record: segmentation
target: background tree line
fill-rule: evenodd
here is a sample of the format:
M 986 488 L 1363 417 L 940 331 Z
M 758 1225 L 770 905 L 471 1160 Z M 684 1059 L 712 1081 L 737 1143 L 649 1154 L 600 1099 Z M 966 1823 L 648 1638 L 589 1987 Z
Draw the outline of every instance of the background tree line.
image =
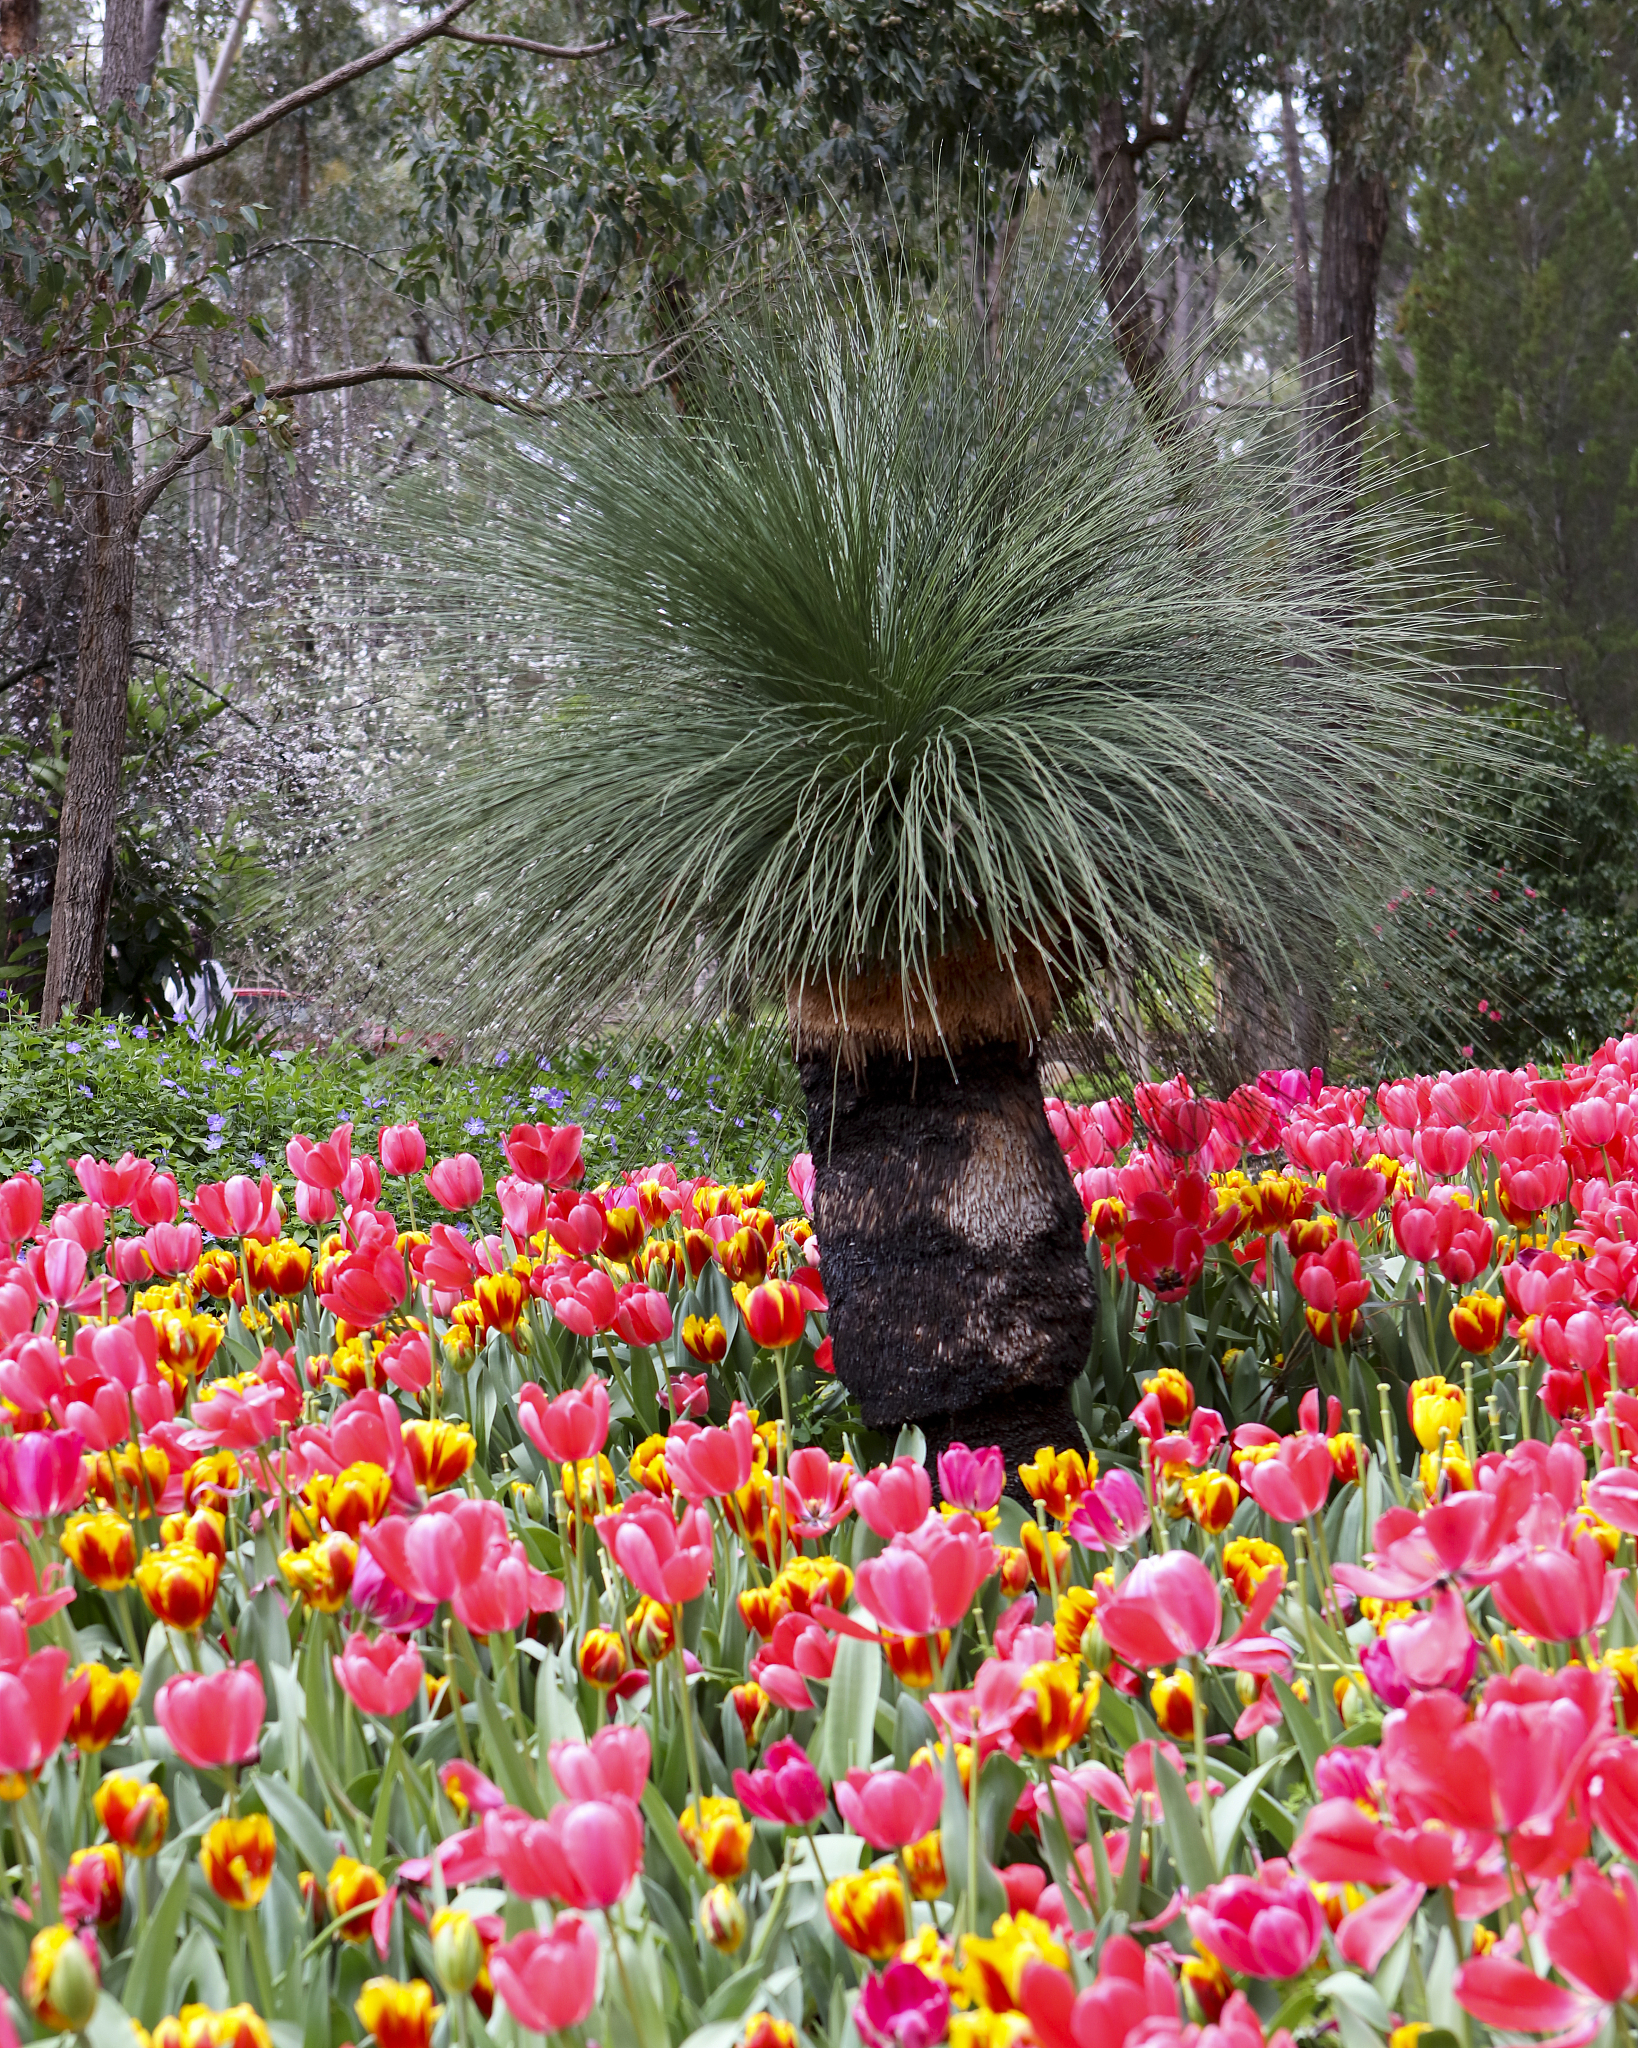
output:
M 14 985 L 49 1015 L 104 1000 L 135 1002 L 231 908 L 251 829 L 281 855 L 321 833 L 343 787 L 356 803 L 395 746 L 426 743 L 388 683 L 398 627 L 350 601 L 348 544 L 385 484 L 424 464 L 452 464 L 491 408 L 547 413 L 608 378 L 662 386 L 686 409 L 691 342 L 724 310 L 794 269 L 879 247 L 931 260 L 958 250 L 980 304 L 995 304 L 1043 181 L 1084 215 L 1075 248 L 1100 279 L 1125 370 L 1157 435 L 1232 431 L 1232 408 L 1298 388 L 1335 473 L 1356 481 L 1374 436 L 1425 452 L 1451 506 L 1492 536 L 1486 568 L 1521 603 L 1507 662 L 1525 662 L 1583 732 L 1623 740 L 1632 732 L 1638 183 L 1631 22 L 1617 5 L 1407 4 L 1407 0 L 1056 0 L 1020 7 L 975 0 L 744 0 L 663 11 L 478 0 L 418 8 L 324 0 L 107 0 L 101 16 L 66 0 L 5 0 L 0 135 L 5 524 L 0 573 L 0 705 L 8 763 L 5 955 Z M 1521 833 L 1511 873 L 1565 865 L 1560 797 L 1544 789 L 1529 820 L 1499 791 L 1499 829 Z M 1287 270 L 1216 353 L 1212 324 L 1260 260 Z M 1495 1051 L 1501 982 L 1457 1024 Z M 1347 986 L 1322 990 L 1314 1046 L 1346 1026 Z

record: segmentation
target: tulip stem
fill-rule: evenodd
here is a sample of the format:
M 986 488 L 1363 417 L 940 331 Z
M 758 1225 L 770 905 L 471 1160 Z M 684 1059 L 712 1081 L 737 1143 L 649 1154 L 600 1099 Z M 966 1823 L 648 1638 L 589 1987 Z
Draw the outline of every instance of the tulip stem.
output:
M 977 1723 L 975 1716 L 970 1746 L 970 1766 L 968 1796 L 968 1871 L 968 1934 L 977 1939 L 979 1927 L 978 1878 L 979 1828 L 979 1798 L 981 1755 Z
M 252 1969 L 264 2015 L 271 2017 L 276 2009 L 272 1979 L 257 1907 L 250 1907 L 245 1915 Z
M 1194 1683 L 1194 1697 L 1192 1703 L 1192 1723 L 1196 1781 L 1201 1793 L 1203 1820 L 1210 1821 L 1204 1805 L 1207 1785 L 1205 1667 L 1200 1656 L 1196 1655 L 1190 1659 Z
M 1379 1386 L 1379 1413 L 1383 1442 L 1383 1452 L 1398 1505 L 1407 1505 L 1406 1493 L 1398 1461 L 1397 1438 L 1393 1420 L 1390 1390 L 1386 1381 L 1380 1381 Z
M 621 1947 L 620 1936 L 610 1909 L 604 1908 L 604 1917 L 609 1933 L 610 1941 L 628 2012 L 631 2018 L 634 2033 L 639 2043 L 644 2039 L 643 2030 Z
M 697 1823 L 703 1828 L 704 1819 L 699 1765 L 689 1699 L 687 1694 L 682 1607 L 678 1606 L 672 1609 L 675 1637 L 674 1656 L 679 1709 L 682 1722 L 692 1798 Z

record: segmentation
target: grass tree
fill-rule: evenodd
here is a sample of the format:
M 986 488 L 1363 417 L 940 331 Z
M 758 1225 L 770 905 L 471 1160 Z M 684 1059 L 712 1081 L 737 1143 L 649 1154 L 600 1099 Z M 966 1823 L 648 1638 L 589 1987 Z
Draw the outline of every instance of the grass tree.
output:
M 1098 1306 L 1079 1204 L 1042 1110 L 1041 1055 L 1051 1035 L 1200 1008 L 1209 963 L 1236 959 L 1261 991 L 1294 990 L 1353 917 L 1377 916 L 1439 821 L 1428 763 L 1448 725 L 1440 678 L 1465 628 L 1438 546 L 1404 498 L 1347 514 L 1344 546 L 1318 480 L 1293 490 L 1294 425 L 1275 408 L 1206 411 L 1159 447 L 1124 392 L 1094 294 L 1060 255 L 1022 264 L 999 337 L 963 294 L 890 281 L 811 282 L 693 351 L 684 412 L 662 394 L 566 407 L 551 424 L 494 437 L 401 515 L 396 590 L 458 635 L 468 676 L 528 673 L 524 708 L 411 771 L 366 838 L 375 871 L 414 874 L 393 920 L 402 957 L 508 1031 L 778 1006 L 805 1093 L 836 1365 L 873 1427 L 902 1424 L 1020 1451 L 1073 1434 L 1067 1395 L 1090 1347 Z

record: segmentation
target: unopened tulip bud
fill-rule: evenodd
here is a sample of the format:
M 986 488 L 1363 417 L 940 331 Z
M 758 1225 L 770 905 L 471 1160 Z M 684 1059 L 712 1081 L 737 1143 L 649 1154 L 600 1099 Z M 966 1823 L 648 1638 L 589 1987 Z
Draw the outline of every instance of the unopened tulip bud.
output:
M 485 1960 L 484 1945 L 472 1915 L 446 1907 L 435 1914 L 432 1923 L 432 1945 L 434 1966 L 443 1988 L 452 1995 L 462 1995 L 472 1991 L 483 1971 Z
M 1092 1619 L 1085 1627 L 1080 1637 L 1080 1653 L 1090 1670 L 1102 1676 L 1107 1674 L 1114 1660 L 1113 1652 L 1096 1620 Z
M 732 1955 L 740 1948 L 748 1930 L 747 1914 L 735 1891 L 728 1884 L 718 1884 L 705 1894 L 698 1909 L 699 1925 L 710 1945 L 723 1955 Z
M 98 2003 L 100 1985 L 97 1963 L 80 1938 L 65 1925 L 47 1928 L 33 1938 L 22 1982 L 23 1999 L 33 2015 L 47 2027 L 59 2032 L 80 2032 L 88 2023 Z

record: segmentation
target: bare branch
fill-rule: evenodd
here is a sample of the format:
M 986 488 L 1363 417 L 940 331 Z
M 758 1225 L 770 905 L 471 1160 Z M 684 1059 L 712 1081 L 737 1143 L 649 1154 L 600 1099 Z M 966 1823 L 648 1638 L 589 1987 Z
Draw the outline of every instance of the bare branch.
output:
M 262 397 L 281 399 L 311 395 L 382 381 L 433 383 L 455 393 L 529 417 L 539 417 L 547 410 L 500 391 L 454 375 L 443 366 L 384 359 L 373 364 L 265 385 Z M 222 410 L 208 426 L 182 440 L 175 457 L 143 481 L 131 500 L 130 523 L 134 532 L 165 489 L 201 454 L 212 445 L 214 431 L 234 425 L 255 407 L 258 394 L 247 394 Z
M 577 45 L 555 45 L 515 35 L 450 29 L 446 33 L 449 39 L 482 46 L 513 48 L 555 60 L 571 61 L 599 56 L 624 46 L 630 39 L 622 36 L 612 36 L 597 42 Z M 698 19 L 694 12 L 683 11 L 654 18 L 647 26 L 659 30 Z
M 1128 146 L 1130 154 L 1139 159 L 1154 145 L 1179 142 L 1183 139 L 1192 100 L 1205 68 L 1203 61 L 1197 61 L 1188 71 L 1178 94 L 1170 120 L 1156 121 L 1146 112 L 1139 120 L 1133 140 Z
M 451 0 L 451 4 L 422 24 L 272 102 L 208 146 L 182 154 L 161 166 L 156 175 L 168 181 L 182 178 L 227 155 L 277 122 L 448 31 L 449 24 L 469 7 L 474 0 Z

